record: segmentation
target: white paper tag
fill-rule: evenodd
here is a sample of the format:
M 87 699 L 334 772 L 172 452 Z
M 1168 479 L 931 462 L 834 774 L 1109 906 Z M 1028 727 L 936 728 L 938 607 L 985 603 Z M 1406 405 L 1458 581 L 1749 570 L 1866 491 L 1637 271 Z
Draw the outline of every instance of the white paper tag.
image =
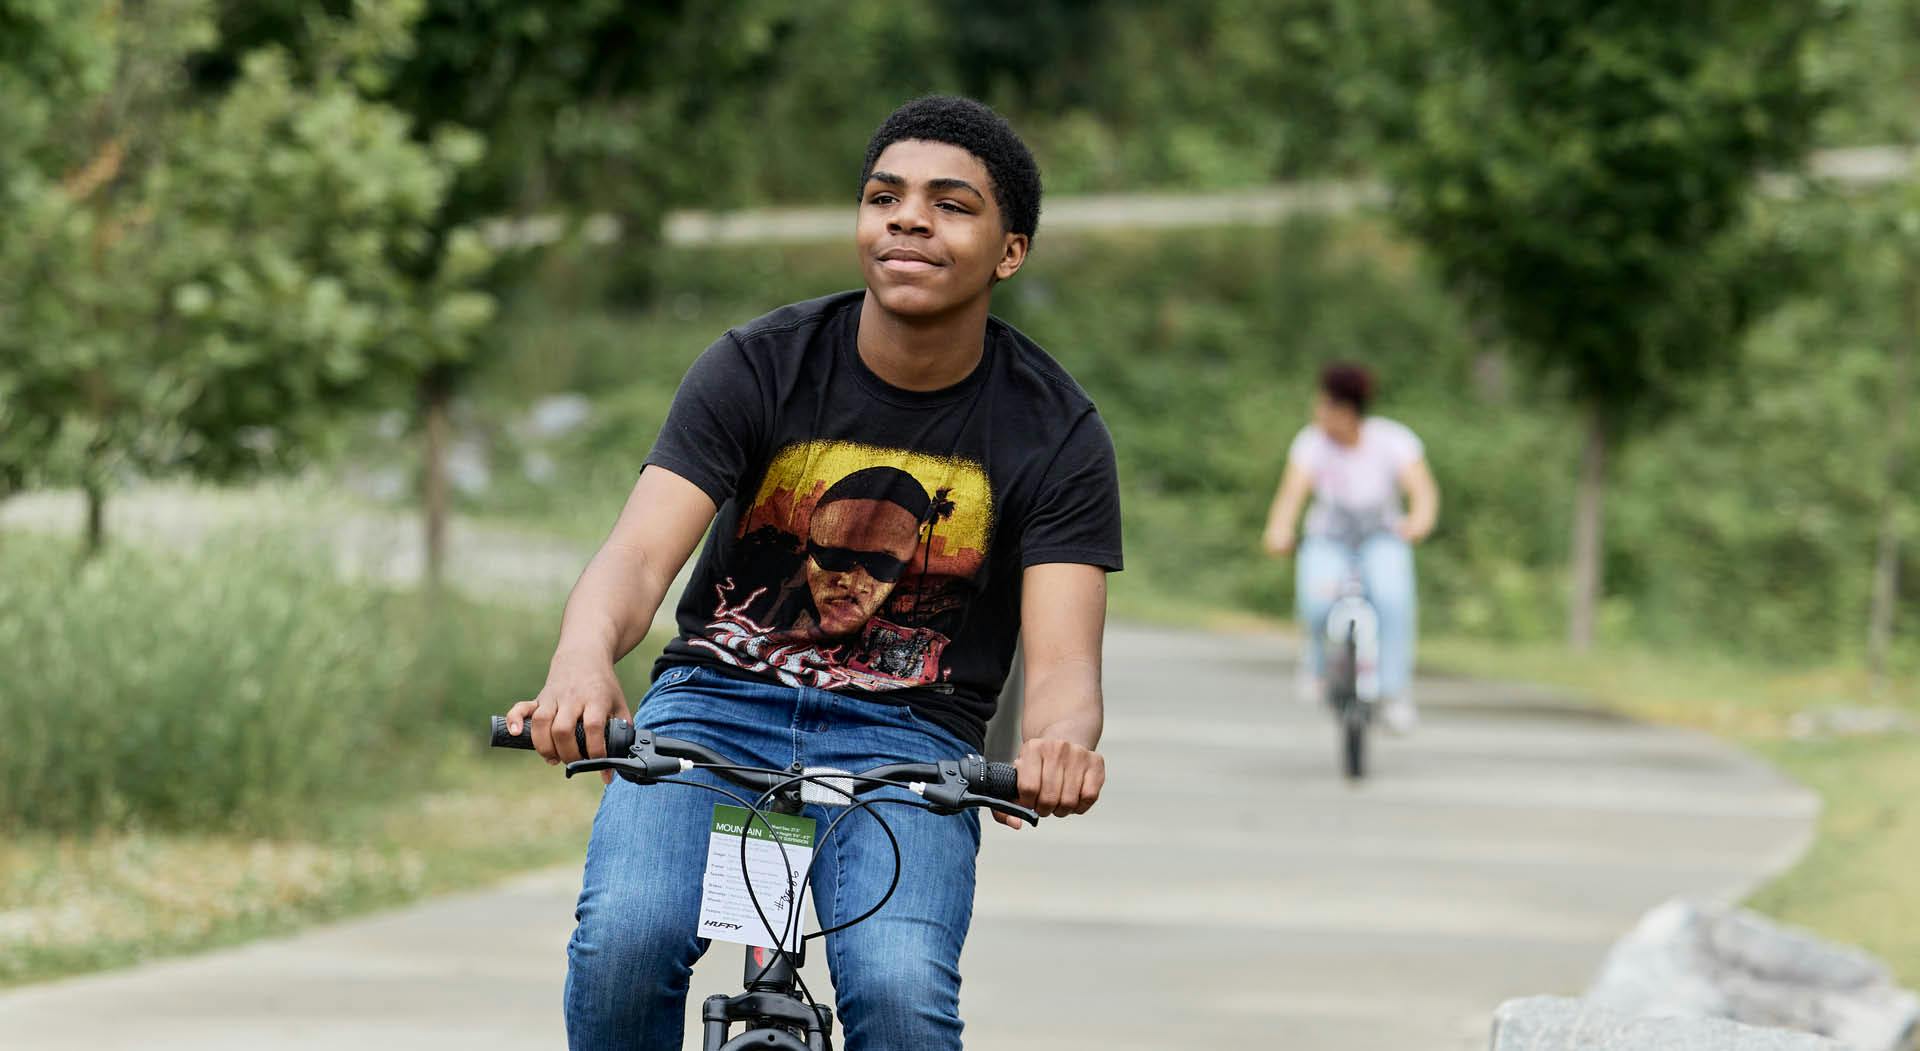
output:
M 816 822 L 809 818 L 767 813 L 773 829 L 741 807 L 717 804 L 712 820 L 697 934 L 707 938 L 769 948 L 775 947 L 778 939 L 759 918 L 763 912 L 773 931 L 784 934 L 813 852 Z M 760 912 L 749 894 L 741 866 L 743 829 L 746 836 L 746 877 L 750 877 Z M 785 948 L 797 952 L 801 937 L 800 924 L 795 924 Z

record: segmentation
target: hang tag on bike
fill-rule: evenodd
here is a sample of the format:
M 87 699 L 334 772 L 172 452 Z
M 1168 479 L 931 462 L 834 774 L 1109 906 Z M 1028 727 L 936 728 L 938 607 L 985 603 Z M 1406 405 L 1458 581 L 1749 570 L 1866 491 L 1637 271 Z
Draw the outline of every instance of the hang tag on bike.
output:
M 816 821 L 808 818 L 773 813 L 749 819 L 749 811 L 740 807 L 717 803 L 712 819 L 698 925 L 700 937 L 769 948 L 775 947 L 779 940 L 768 928 L 787 936 L 786 949 L 799 950 L 802 923 L 788 924 L 814 851 Z M 742 837 L 744 833 L 746 867 L 742 869 Z M 747 892 L 750 878 L 753 894 Z

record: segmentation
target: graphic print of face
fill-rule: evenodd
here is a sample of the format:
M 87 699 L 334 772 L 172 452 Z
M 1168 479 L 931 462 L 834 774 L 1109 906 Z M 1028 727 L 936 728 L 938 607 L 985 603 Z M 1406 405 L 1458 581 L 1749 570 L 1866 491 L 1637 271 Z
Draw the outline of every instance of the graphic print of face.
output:
M 831 639 L 858 633 L 880 609 L 907 568 L 918 547 L 921 524 L 928 501 L 924 489 L 909 475 L 894 468 L 878 467 L 855 472 L 828 490 L 814 510 L 809 525 L 805 571 L 820 634 Z

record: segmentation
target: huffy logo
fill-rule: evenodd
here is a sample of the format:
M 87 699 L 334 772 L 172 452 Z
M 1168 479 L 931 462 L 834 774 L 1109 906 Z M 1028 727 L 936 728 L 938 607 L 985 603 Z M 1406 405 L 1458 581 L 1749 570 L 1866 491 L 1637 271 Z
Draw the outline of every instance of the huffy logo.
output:
M 738 930 L 743 928 L 743 924 L 709 920 L 703 925 L 709 928 L 731 930 Z

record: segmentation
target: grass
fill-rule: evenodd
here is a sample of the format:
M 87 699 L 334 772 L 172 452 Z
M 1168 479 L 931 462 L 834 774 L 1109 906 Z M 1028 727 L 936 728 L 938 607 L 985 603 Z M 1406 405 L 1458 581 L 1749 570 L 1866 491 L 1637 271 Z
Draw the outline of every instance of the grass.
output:
M 1640 648 L 1610 648 L 1576 656 L 1555 645 L 1521 646 L 1454 639 L 1423 641 L 1423 664 L 1429 668 L 1480 677 L 1524 680 L 1567 689 L 1633 718 L 1705 730 L 1742 744 L 1821 796 L 1824 805 L 1815 842 L 1805 859 L 1751 897 L 1750 906 L 1781 921 L 1870 951 L 1888 964 L 1903 985 L 1920 987 L 1920 805 L 1920 734 L 1898 731 L 1839 737 L 1808 732 L 1795 717 L 1835 708 L 1888 708 L 1920 721 L 1920 683 L 1906 678 L 1877 694 L 1862 671 L 1847 668 L 1783 669 L 1702 654 L 1664 654 Z
M 28 982 L 238 942 L 498 878 L 512 872 L 580 856 L 597 793 L 520 754 L 484 754 L 481 717 L 537 692 L 552 642 L 553 615 L 343 583 L 313 550 L 268 527 L 265 539 L 219 536 L 195 551 L 120 544 L 76 567 L 68 539 L 9 532 L 0 548 L 0 725 L 8 726 L 8 758 L 0 767 L 0 985 Z M 631 690 L 643 667 L 622 665 Z
M 430 778 L 433 789 L 329 811 L 325 797 L 314 800 L 319 822 L 299 835 L 265 837 L 209 832 L 112 831 L 78 835 L 27 833 L 0 842 L 0 987 L 126 965 L 165 955 L 229 945 L 436 894 L 485 884 L 519 871 L 581 858 L 600 784 L 595 777 L 566 781 L 543 763 L 520 753 L 481 755 L 471 734 L 464 742 L 448 738 Z

